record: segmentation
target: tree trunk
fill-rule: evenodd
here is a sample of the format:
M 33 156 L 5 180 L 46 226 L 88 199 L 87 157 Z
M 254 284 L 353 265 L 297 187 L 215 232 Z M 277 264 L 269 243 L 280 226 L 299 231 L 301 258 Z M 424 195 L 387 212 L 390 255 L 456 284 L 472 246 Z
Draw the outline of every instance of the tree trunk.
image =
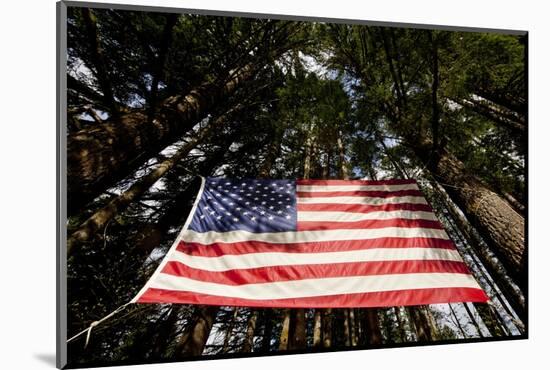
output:
M 503 111 L 499 111 L 496 107 L 492 107 L 491 105 L 470 99 L 456 99 L 458 100 L 450 99 L 466 108 L 471 110 L 480 115 L 490 120 L 500 126 L 510 129 L 515 133 L 519 135 L 525 134 L 526 130 L 526 125 L 524 121 L 522 121 L 520 117 L 508 114 Z
M 179 192 L 171 204 L 167 205 L 163 214 L 156 223 L 145 225 L 134 237 L 131 244 L 135 247 L 136 255 L 144 259 L 148 257 L 153 250 L 161 244 L 169 228 L 172 226 L 180 225 L 185 216 L 188 214 L 192 206 L 191 202 L 194 198 L 198 191 L 199 183 L 198 179 L 188 184 L 186 188 Z
M 497 91 L 493 91 L 482 86 L 475 86 L 475 94 L 493 103 L 501 106 L 513 112 L 520 117 L 524 118 L 527 111 L 527 106 L 526 101 L 523 96 L 515 96 L 513 97 L 505 93 L 501 93 Z
M 437 161 L 433 161 L 434 155 L 429 149 L 416 147 L 417 155 L 425 161 L 436 178 L 441 179 L 443 186 L 454 202 L 460 207 L 507 269 L 510 274 L 515 278 L 522 290 L 526 292 L 526 251 L 524 241 L 524 233 L 525 229 L 524 218 L 518 213 L 503 199 L 475 177 L 468 174 L 462 163 L 455 157 L 443 148 Z
M 437 340 L 439 337 L 439 329 L 433 314 L 429 307 L 429 305 L 424 305 L 423 308 L 423 312 L 425 316 L 425 318 L 430 328 L 430 331 L 432 336 L 432 340 Z
M 281 331 L 279 345 L 279 350 L 282 351 L 289 349 L 289 342 L 290 320 L 290 309 L 284 309 L 283 312 L 282 330 Z
M 456 322 L 457 327 L 461 333 L 463 338 L 468 338 L 468 337 L 463 329 L 457 316 L 451 304 L 449 304 L 449 306 L 451 313 L 452 316 Z
M 328 179 L 330 176 L 331 163 L 332 155 L 332 150 L 331 148 L 327 148 L 326 155 L 327 153 L 327 159 L 325 165 L 322 170 L 322 178 L 324 179 Z
M 432 333 L 432 328 L 426 316 L 422 309 L 422 306 L 417 307 L 407 307 L 407 310 L 416 330 L 418 341 L 429 342 L 435 340 L 435 336 L 433 332 Z
M 163 161 L 153 170 L 134 183 L 130 188 L 114 198 L 105 206 L 97 211 L 78 227 L 67 240 L 67 254 L 70 255 L 73 251 L 74 247 L 89 240 L 99 230 L 103 229 L 108 222 L 144 193 L 157 181 L 171 169 L 214 130 L 222 125 L 226 120 L 228 115 L 243 106 L 238 105 L 216 119 L 216 120 L 205 127 L 193 138 L 185 144 L 171 157 Z
M 218 306 L 198 306 L 196 309 L 193 320 L 187 328 L 179 342 L 176 353 L 176 358 L 181 359 L 190 356 L 200 356 L 202 353 L 215 320 L 218 310 Z
M 432 84 L 431 88 L 432 102 L 432 113 L 431 117 L 432 137 L 432 141 L 435 148 L 439 148 L 440 144 L 439 126 L 440 116 L 440 110 L 438 98 L 439 80 L 439 68 L 438 47 L 438 43 L 434 36 L 437 31 L 433 30 L 429 32 L 429 36 L 431 43 L 431 59 Z
M 474 307 L 475 307 L 485 325 L 489 331 L 492 337 L 502 337 L 506 335 L 503 328 L 499 322 L 500 320 L 492 309 L 488 304 L 474 303 Z
M 170 342 L 170 338 L 173 334 L 174 326 L 178 320 L 178 316 L 180 311 L 180 306 L 172 305 L 169 309 L 168 317 L 164 320 L 159 320 L 151 332 L 149 332 L 149 337 L 154 337 L 152 345 L 151 359 L 159 360 L 163 358 L 167 347 Z M 153 333 L 157 333 L 155 337 Z
M 358 342 L 357 331 L 358 325 L 358 321 L 356 315 L 356 309 L 350 307 L 349 312 L 350 329 L 351 339 L 351 345 L 353 346 L 357 346 Z
M 313 347 L 316 348 L 320 347 L 322 343 L 322 319 L 321 310 L 319 309 L 315 309 L 314 317 L 313 336 Z
M 254 344 L 253 339 L 254 341 L 254 336 L 257 322 L 259 314 L 256 309 L 251 309 L 251 313 L 247 323 L 247 329 L 244 343 L 242 348 L 242 352 L 247 353 L 252 352 Z
M 342 311 L 344 318 L 344 342 L 346 347 L 352 346 L 351 345 L 351 331 L 350 314 L 350 310 L 351 309 L 347 308 L 342 310 Z
M 344 310 L 345 316 L 344 328 L 346 340 L 346 346 L 357 346 L 356 324 L 355 309 L 353 308 L 349 308 Z
M 308 134 L 306 141 L 303 172 L 303 178 L 308 180 L 311 172 L 312 163 L 311 165 L 313 147 L 313 143 L 314 139 Z M 310 131 L 312 130 L 312 126 L 310 126 Z
M 344 179 L 348 179 L 349 177 L 346 161 L 345 156 L 345 150 L 342 138 L 342 134 L 341 131 L 338 131 L 337 142 L 338 152 L 339 158 L 340 178 Z
M 234 307 L 233 310 L 233 314 L 230 322 L 226 330 L 224 341 L 222 349 L 222 353 L 227 353 L 229 349 L 229 345 L 234 327 L 239 311 L 238 307 Z
M 483 334 L 481 329 L 469 307 L 467 303 L 463 303 L 463 305 L 471 321 L 477 332 L 479 337 L 483 338 L 485 337 Z
M 326 348 L 330 348 L 332 345 L 332 309 L 328 308 L 322 310 L 322 335 L 323 347 Z
M 67 170 L 68 204 L 71 210 L 76 210 L 131 173 L 136 164 L 156 154 L 179 138 L 234 92 L 245 81 L 253 77 L 254 71 L 252 65 L 247 65 L 224 80 L 204 83 L 184 96 L 176 95 L 167 99 L 159 106 L 160 112 L 153 120 L 149 120 L 145 110 L 135 110 L 121 115 L 100 125 L 94 125 L 69 135 L 67 139 Z
M 496 283 L 502 293 L 512 308 L 521 319 L 525 321 L 525 298 L 510 281 L 506 273 L 486 249 L 485 242 L 481 240 L 469 224 L 467 219 L 457 211 L 446 195 L 445 191 L 439 184 L 435 188 L 440 192 L 440 197 L 444 202 L 453 222 L 459 229 L 461 233 L 478 258 L 483 262 L 483 267 L 489 272 L 490 276 Z M 506 303 L 502 302 L 504 308 Z
M 400 178 L 406 179 L 410 178 L 408 174 L 405 170 L 395 159 L 390 153 L 385 142 L 383 138 L 377 130 L 375 134 L 377 141 L 381 144 L 384 153 L 391 163 Z
M 376 171 L 372 165 L 372 161 L 369 161 L 368 165 L 367 163 L 367 171 L 369 175 L 370 180 L 377 181 L 377 176 Z
M 156 326 L 155 331 L 157 335 L 153 343 L 153 347 L 151 355 L 151 359 L 162 359 L 167 347 L 174 329 L 175 324 L 178 320 L 178 315 L 180 311 L 180 306 L 173 305 L 170 308 L 170 312 L 166 320 L 162 321 L 159 325 Z
M 302 349 L 306 347 L 306 326 L 305 309 L 301 308 L 297 309 L 292 309 L 291 322 L 291 334 L 293 334 L 289 336 L 289 349 L 294 350 L 298 349 Z
M 390 48 L 391 44 L 384 28 L 382 26 L 380 29 L 382 37 L 383 43 L 386 59 L 392 78 L 394 82 L 393 87 L 397 95 L 397 99 L 399 100 L 401 106 L 405 105 L 404 104 L 404 100 L 405 94 L 401 89 L 402 83 L 400 85 L 398 75 L 394 67 L 392 55 Z
M 104 96 L 102 95 L 82 81 L 77 80 L 77 79 L 69 74 L 67 74 L 67 89 L 76 92 L 79 96 L 83 96 L 82 101 L 84 103 L 94 107 L 99 107 L 106 112 L 110 110 L 104 99 Z M 69 113 L 73 116 L 79 112 L 75 111 L 71 111 L 67 113 Z
M 520 202 L 511 194 L 507 192 L 504 191 L 501 193 L 506 200 L 507 200 L 514 209 L 523 216 L 525 216 L 525 206 Z
M 405 343 L 407 340 L 407 338 L 403 321 L 400 314 L 400 308 L 398 307 L 393 307 L 393 310 L 395 313 L 396 318 L 398 326 L 398 329 L 400 337 L 402 343 Z
M 268 149 L 265 155 L 265 158 L 259 171 L 258 176 L 260 178 L 269 178 L 274 164 L 278 156 L 280 149 L 280 142 L 282 138 L 282 131 L 275 129 L 274 136 L 268 147 Z
M 361 325 L 365 328 L 364 333 L 366 343 L 373 345 L 379 345 L 383 343 L 383 338 L 379 324 L 377 309 L 369 308 L 359 310 L 363 313 L 364 325 Z
M 261 353 L 269 353 L 271 346 L 271 342 L 273 331 L 273 309 L 264 309 L 263 314 L 264 325 L 264 329 L 261 348 Z
M 380 309 L 381 317 L 382 315 L 381 322 L 382 330 L 384 338 L 384 343 L 387 344 L 391 343 L 395 343 L 396 341 L 393 334 L 394 330 L 393 321 L 391 318 L 391 314 L 390 310 L 388 308 L 384 309 Z
M 363 326 L 364 322 L 361 318 L 361 311 L 358 307 L 355 311 L 355 318 L 357 329 L 357 334 L 356 338 L 358 346 L 362 341 L 363 336 L 364 338 L 364 333 L 365 329 Z
M 185 218 L 188 214 L 192 206 L 192 202 L 197 194 L 200 186 L 199 178 L 195 177 L 192 182 L 188 184 L 186 188 L 178 193 L 171 203 L 165 206 L 163 214 L 155 224 L 150 224 L 145 227 L 138 233 L 133 241 L 137 251 L 144 257 L 148 257 L 153 249 L 159 246 L 168 229 L 172 226 L 181 225 Z M 234 131 L 221 146 L 213 152 L 211 157 L 206 159 L 198 164 L 197 172 L 207 176 L 212 174 L 219 164 L 220 160 L 233 143 L 235 139 L 240 137 L 240 131 Z

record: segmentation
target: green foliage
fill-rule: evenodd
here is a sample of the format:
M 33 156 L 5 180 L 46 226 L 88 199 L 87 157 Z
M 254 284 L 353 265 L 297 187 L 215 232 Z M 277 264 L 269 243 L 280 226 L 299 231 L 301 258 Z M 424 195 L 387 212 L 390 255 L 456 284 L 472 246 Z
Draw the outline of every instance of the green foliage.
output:
M 258 73 L 222 102 L 174 144 L 180 144 L 194 135 L 199 127 L 223 117 L 225 124 L 204 141 L 134 204 L 119 215 L 68 261 L 69 333 L 75 333 L 131 298 L 150 275 L 170 245 L 187 214 L 197 186 L 192 174 L 256 178 L 267 164 L 270 177 L 297 178 L 304 176 L 306 157 L 311 161 L 310 178 L 338 178 L 343 167 L 359 178 L 386 178 L 420 174 L 425 166 L 404 139 L 420 138 L 433 144 L 432 153 L 444 147 L 461 160 L 468 171 L 499 192 L 507 192 L 524 202 L 526 137 L 456 102 L 481 97 L 496 107 L 499 116 L 512 114 L 518 120 L 525 115 L 524 58 L 525 40 L 512 35 L 437 31 L 190 15 L 179 15 L 169 33 L 171 39 L 164 58 L 160 58 L 171 16 L 167 14 L 106 10 L 93 10 L 99 43 L 116 103 L 125 111 L 142 111 L 154 105 L 151 82 L 158 78 L 158 100 L 188 94 L 191 89 L 205 82 L 223 84 L 232 70 L 252 62 Z M 70 362 L 74 365 L 174 358 L 175 343 L 192 314 L 188 307 L 171 316 L 170 310 L 161 305 L 148 305 L 93 333 L 91 346 L 85 351 L 80 341 L 70 345 Z M 91 120 L 85 112 L 96 111 L 102 118 L 113 116 L 102 92 L 100 70 L 91 50 L 89 33 L 80 8 L 69 8 L 68 35 L 68 73 L 78 84 L 69 84 L 68 105 L 75 126 L 70 131 L 102 124 Z M 69 220 L 69 231 L 157 164 L 166 153 L 144 160 L 130 175 Z M 387 344 L 403 341 L 394 311 L 388 310 L 381 319 Z M 342 317 L 335 315 L 335 346 L 342 345 Z M 145 231 L 152 227 L 161 234 L 144 248 Z M 441 339 L 454 339 L 458 336 L 451 327 L 440 327 Z M 222 312 L 218 318 L 221 329 L 227 328 L 232 312 Z M 273 321 L 274 333 L 280 331 L 280 317 L 274 316 L 261 322 Z M 169 329 L 162 338 L 157 329 L 165 323 Z M 327 73 L 316 73 L 311 67 L 311 61 Z M 279 339 L 274 337 L 268 348 L 275 349 Z

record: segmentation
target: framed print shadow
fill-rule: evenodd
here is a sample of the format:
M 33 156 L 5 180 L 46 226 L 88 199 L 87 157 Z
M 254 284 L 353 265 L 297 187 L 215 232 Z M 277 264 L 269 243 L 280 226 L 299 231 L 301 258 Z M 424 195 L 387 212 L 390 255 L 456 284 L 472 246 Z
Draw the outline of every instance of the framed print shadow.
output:
M 528 338 L 527 223 L 527 32 L 246 13 L 60 1 L 58 5 L 58 254 L 57 367 L 72 368 L 260 356 L 521 339 Z

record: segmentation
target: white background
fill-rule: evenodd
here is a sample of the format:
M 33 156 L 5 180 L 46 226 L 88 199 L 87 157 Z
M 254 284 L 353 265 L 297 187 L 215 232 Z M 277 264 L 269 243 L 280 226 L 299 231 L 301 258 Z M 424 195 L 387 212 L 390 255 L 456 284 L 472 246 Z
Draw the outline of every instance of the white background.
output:
M 0 332 L 1 346 L 0 367 L 4 369 L 23 369 L 53 368 L 55 353 L 55 131 L 55 0 L 7 0 L 2 2 L 0 14 L 0 95 L 0 187 L 0 248 Z M 529 138 L 529 196 L 530 304 L 530 339 L 522 341 L 363 351 L 354 352 L 197 362 L 135 367 L 141 369 L 279 369 L 283 368 L 340 369 L 347 367 L 359 367 L 371 369 L 477 369 L 481 368 L 520 369 L 548 368 L 547 354 L 550 347 L 548 270 L 549 250 L 547 233 L 548 185 L 548 130 L 549 40 L 548 12 L 543 1 L 465 0 L 443 1 L 401 0 L 366 1 L 340 0 L 333 2 L 286 0 L 269 1 L 221 0 L 126 0 L 134 4 L 357 19 L 529 30 Z

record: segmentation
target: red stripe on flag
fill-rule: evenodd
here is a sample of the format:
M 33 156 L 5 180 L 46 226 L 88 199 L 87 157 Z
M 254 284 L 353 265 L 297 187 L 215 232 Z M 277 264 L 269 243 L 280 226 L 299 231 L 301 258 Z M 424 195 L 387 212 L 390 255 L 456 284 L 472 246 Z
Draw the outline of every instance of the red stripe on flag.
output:
M 394 274 L 421 273 L 456 273 L 469 274 L 468 267 L 462 262 L 433 260 L 429 261 L 421 260 L 408 260 L 406 261 L 384 261 L 303 265 L 281 266 L 273 266 L 256 268 L 221 271 L 216 272 L 192 268 L 180 262 L 171 261 L 166 264 L 162 271 L 164 273 L 196 280 L 227 285 L 237 285 L 263 283 L 335 277 L 364 276 Z
M 335 295 L 273 300 L 254 300 L 210 295 L 193 292 L 177 291 L 149 288 L 136 302 L 141 303 L 173 303 L 214 305 L 260 307 L 318 308 L 370 307 L 403 306 L 461 302 L 487 302 L 488 298 L 482 290 L 473 288 L 442 288 L 401 290 L 381 292 Z
M 303 179 L 299 179 L 295 181 L 297 185 L 391 185 L 410 184 L 414 184 L 417 182 L 412 179 L 403 179 L 381 180 L 377 181 L 365 180 L 319 180 Z
M 386 220 L 366 220 L 349 222 L 305 221 L 299 221 L 297 224 L 297 231 L 327 230 L 350 229 L 375 229 L 392 227 L 413 228 L 420 228 L 443 229 L 440 223 L 437 221 L 418 219 L 388 219 Z
M 416 196 L 420 197 L 424 195 L 418 190 L 410 190 L 388 191 L 372 191 L 356 190 L 354 191 L 304 191 L 296 192 L 297 197 L 302 198 L 330 197 L 355 196 L 359 197 L 363 196 L 366 197 L 387 198 L 405 196 Z
M 389 211 L 405 210 L 408 211 L 416 211 L 433 212 L 432 208 L 426 204 L 416 204 L 406 203 L 394 204 L 372 205 L 350 204 L 333 204 L 325 203 L 327 204 L 310 203 L 297 203 L 297 212 L 304 211 L 335 211 L 339 212 L 362 213 L 380 212 Z
M 270 252 L 291 253 L 308 253 L 337 252 L 377 248 L 437 248 L 455 250 L 454 245 L 451 240 L 431 238 L 407 238 L 389 237 L 387 238 L 382 238 L 362 240 L 352 240 L 296 243 L 286 244 L 274 244 L 266 242 L 256 241 L 250 241 L 234 243 L 218 243 L 208 244 L 192 243 L 181 241 L 178 246 L 177 250 L 188 255 L 210 257 L 215 257 L 225 255 L 235 255 L 253 253 L 266 253 Z

